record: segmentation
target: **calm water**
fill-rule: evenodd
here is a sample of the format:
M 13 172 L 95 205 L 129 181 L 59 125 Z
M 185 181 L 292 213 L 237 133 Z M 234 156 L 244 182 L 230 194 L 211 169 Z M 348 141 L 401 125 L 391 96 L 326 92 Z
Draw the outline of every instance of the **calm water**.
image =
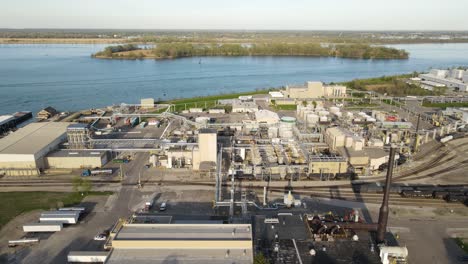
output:
M 434 44 L 394 45 L 410 52 L 410 60 L 360 60 L 333 58 L 275 57 L 222 57 L 200 58 L 190 58 L 158 61 L 152 60 L 102 60 L 90 58 L 90 54 L 102 49 L 106 45 L 13 44 L 15 45 L 0 45 L 0 114 L 23 110 L 36 111 L 50 105 L 61 111 L 83 109 L 121 103 L 138 103 L 140 98 L 145 97 L 167 99 L 254 90 L 259 88 L 274 87 L 314 80 L 329 82 L 343 81 L 352 79 L 421 71 L 439 67 L 444 68 L 453 66 L 468 65 L 468 44 Z

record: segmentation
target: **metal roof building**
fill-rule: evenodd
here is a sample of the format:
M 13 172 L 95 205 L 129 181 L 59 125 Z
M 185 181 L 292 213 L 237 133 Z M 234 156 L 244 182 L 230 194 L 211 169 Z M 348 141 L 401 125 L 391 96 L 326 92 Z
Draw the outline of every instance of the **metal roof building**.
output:
M 252 229 L 250 224 L 124 224 L 111 242 L 113 249 L 107 261 L 108 264 L 133 263 L 247 263 L 253 263 Z
M 66 140 L 66 130 L 70 123 L 60 122 L 41 122 L 37 123 L 31 123 L 1 139 L 0 140 L 0 169 L 11 169 L 9 170 L 27 169 L 33 171 L 38 169 L 42 169 L 45 167 L 43 157 L 52 150 L 56 148 L 62 142 Z

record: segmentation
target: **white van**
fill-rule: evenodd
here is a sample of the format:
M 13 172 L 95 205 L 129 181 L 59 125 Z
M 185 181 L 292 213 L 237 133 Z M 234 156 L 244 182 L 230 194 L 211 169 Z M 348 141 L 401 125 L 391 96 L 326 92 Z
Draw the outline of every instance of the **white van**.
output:
M 163 202 L 160 206 L 159 211 L 165 211 L 166 209 L 166 202 Z

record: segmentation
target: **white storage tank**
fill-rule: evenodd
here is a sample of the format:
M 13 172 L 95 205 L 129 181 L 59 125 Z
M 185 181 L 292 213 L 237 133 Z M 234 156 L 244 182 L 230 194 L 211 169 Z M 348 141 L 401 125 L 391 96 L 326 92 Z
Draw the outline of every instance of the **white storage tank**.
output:
M 284 116 L 286 117 L 282 117 L 281 120 L 279 130 L 279 136 L 283 138 L 289 138 L 293 137 L 293 127 L 296 123 L 296 118 L 292 117 Z
M 331 107 L 329 109 L 331 113 L 335 113 L 340 111 L 340 108 L 339 108 L 335 106 Z

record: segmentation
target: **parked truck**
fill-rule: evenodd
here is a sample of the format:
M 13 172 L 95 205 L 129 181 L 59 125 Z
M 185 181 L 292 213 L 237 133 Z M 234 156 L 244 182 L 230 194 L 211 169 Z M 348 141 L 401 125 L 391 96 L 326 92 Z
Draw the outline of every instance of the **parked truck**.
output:
M 97 170 L 92 170 L 90 171 L 91 175 L 111 175 L 113 173 L 112 169 L 95 169 Z
M 90 176 L 91 175 L 91 171 L 88 169 L 86 169 L 82 171 L 81 176 L 86 177 Z

